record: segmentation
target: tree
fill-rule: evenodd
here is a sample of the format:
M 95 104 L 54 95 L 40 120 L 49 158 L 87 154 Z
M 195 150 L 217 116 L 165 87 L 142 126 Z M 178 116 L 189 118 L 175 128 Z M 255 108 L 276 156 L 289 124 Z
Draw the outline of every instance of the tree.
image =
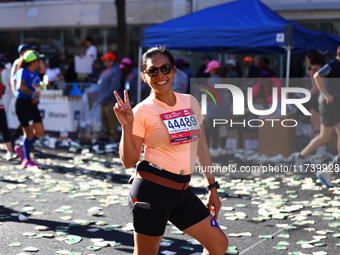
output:
M 117 27 L 118 35 L 117 54 L 117 61 L 119 61 L 123 58 L 127 56 L 127 28 L 126 21 L 125 4 L 125 0 L 115 0 L 116 7 L 117 13 Z

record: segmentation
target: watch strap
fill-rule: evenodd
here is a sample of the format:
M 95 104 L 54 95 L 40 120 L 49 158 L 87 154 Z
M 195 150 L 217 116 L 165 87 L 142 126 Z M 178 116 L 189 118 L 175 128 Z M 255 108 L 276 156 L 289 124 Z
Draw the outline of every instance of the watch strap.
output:
M 211 188 L 218 188 L 216 189 L 220 188 L 219 184 L 216 180 L 214 183 L 208 185 L 207 189 L 208 188 L 209 191 Z

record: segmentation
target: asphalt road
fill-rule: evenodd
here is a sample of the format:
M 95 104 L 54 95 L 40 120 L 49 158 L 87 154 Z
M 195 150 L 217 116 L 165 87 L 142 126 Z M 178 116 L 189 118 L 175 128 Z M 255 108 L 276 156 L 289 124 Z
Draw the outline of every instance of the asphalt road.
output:
M 0 255 L 25 254 L 41 254 L 45 255 L 60 254 L 133 254 L 133 231 L 126 227 L 132 220 L 127 204 L 127 197 L 129 186 L 125 183 L 133 170 L 123 168 L 116 154 L 101 154 L 89 153 L 81 154 L 79 149 L 76 153 L 71 153 L 65 149 L 51 149 L 42 147 L 43 154 L 36 158 L 43 165 L 41 169 L 22 170 L 18 161 L 10 162 L 0 159 L 0 234 Z M 239 254 L 246 255 L 300 254 L 329 254 L 333 255 L 340 254 L 340 247 L 335 247 L 340 241 L 335 234 L 340 233 L 339 206 L 339 188 L 328 189 L 317 182 L 313 183 L 314 174 L 310 173 L 299 176 L 292 172 L 284 173 L 216 173 L 221 186 L 220 193 L 223 205 L 218 222 L 229 237 L 230 246 L 235 246 Z M 158 254 L 167 250 L 182 254 L 198 254 L 203 251 L 201 245 L 189 245 L 190 236 L 172 233 L 176 230 L 169 224 L 166 229 L 164 238 L 172 241 L 171 246 L 161 246 Z M 192 181 L 192 188 L 205 201 L 205 183 L 200 173 L 194 173 Z M 213 161 L 233 163 L 238 170 L 243 165 L 253 165 L 253 162 L 243 162 L 231 155 Z M 99 206 L 101 215 L 89 215 L 88 209 Z M 263 213 L 269 215 L 259 221 L 259 208 Z M 181 249 L 182 245 L 193 247 L 191 251 Z M 39 251 L 24 251 L 28 247 L 35 247 Z M 259 238 L 263 235 L 271 235 L 270 239 Z M 109 244 L 97 250 L 92 247 Z M 39 226 L 46 226 L 43 230 L 35 229 Z M 243 197 L 234 194 L 249 194 Z M 111 241 L 110 244 L 97 241 Z M 297 243 L 305 240 L 304 245 Z M 338 176 L 334 176 L 336 183 Z M 288 229 L 291 225 L 295 229 Z

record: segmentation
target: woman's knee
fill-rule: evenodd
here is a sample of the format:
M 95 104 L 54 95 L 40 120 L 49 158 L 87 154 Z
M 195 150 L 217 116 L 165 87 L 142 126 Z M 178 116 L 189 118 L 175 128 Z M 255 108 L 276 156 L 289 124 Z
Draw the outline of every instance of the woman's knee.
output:
M 159 245 L 161 241 L 162 237 L 163 236 L 150 236 L 142 234 L 135 232 L 134 239 L 135 248 L 134 249 L 134 255 L 156 255 L 159 249 Z
M 317 136 L 317 140 L 318 138 L 322 143 L 326 143 L 329 142 L 330 138 L 331 140 L 332 134 L 333 133 L 324 133 L 322 132 Z
M 22 129 L 24 130 L 23 131 L 24 137 L 26 137 L 28 139 L 32 139 L 33 137 L 33 129 L 30 127 L 26 127 Z
M 34 135 L 39 138 L 40 137 L 44 135 L 44 128 L 42 124 L 43 123 L 35 123 L 33 127 L 34 127 Z
M 36 130 L 35 135 L 38 139 L 39 138 L 43 136 L 44 134 L 44 130 Z
M 139 249 L 135 248 L 133 255 L 157 255 L 159 249 L 158 248 L 154 248 L 148 247 L 150 248 Z
M 204 250 L 205 254 L 210 255 L 224 255 L 226 252 L 228 248 L 229 244 L 228 238 L 225 235 L 223 238 L 219 238 L 219 240 L 216 239 L 216 242 L 212 243 L 211 244 L 210 246 L 205 248 Z
M 228 248 L 229 244 L 228 238 L 226 236 L 223 241 L 220 243 L 219 242 L 218 248 L 219 246 L 219 251 L 217 252 L 221 252 L 217 254 L 225 254 Z

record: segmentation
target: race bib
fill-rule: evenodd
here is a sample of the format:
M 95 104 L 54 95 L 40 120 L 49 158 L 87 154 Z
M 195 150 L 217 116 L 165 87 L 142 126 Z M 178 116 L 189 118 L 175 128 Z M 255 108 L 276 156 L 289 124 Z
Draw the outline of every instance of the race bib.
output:
M 197 119 L 194 112 L 190 109 L 185 109 L 167 113 L 161 114 L 160 115 L 161 118 L 166 127 L 169 134 L 170 142 L 171 145 L 177 145 L 199 140 L 200 136 L 200 127 Z
M 41 88 L 40 90 L 40 85 L 34 85 L 35 91 L 35 92 L 39 97 L 40 95 Z

